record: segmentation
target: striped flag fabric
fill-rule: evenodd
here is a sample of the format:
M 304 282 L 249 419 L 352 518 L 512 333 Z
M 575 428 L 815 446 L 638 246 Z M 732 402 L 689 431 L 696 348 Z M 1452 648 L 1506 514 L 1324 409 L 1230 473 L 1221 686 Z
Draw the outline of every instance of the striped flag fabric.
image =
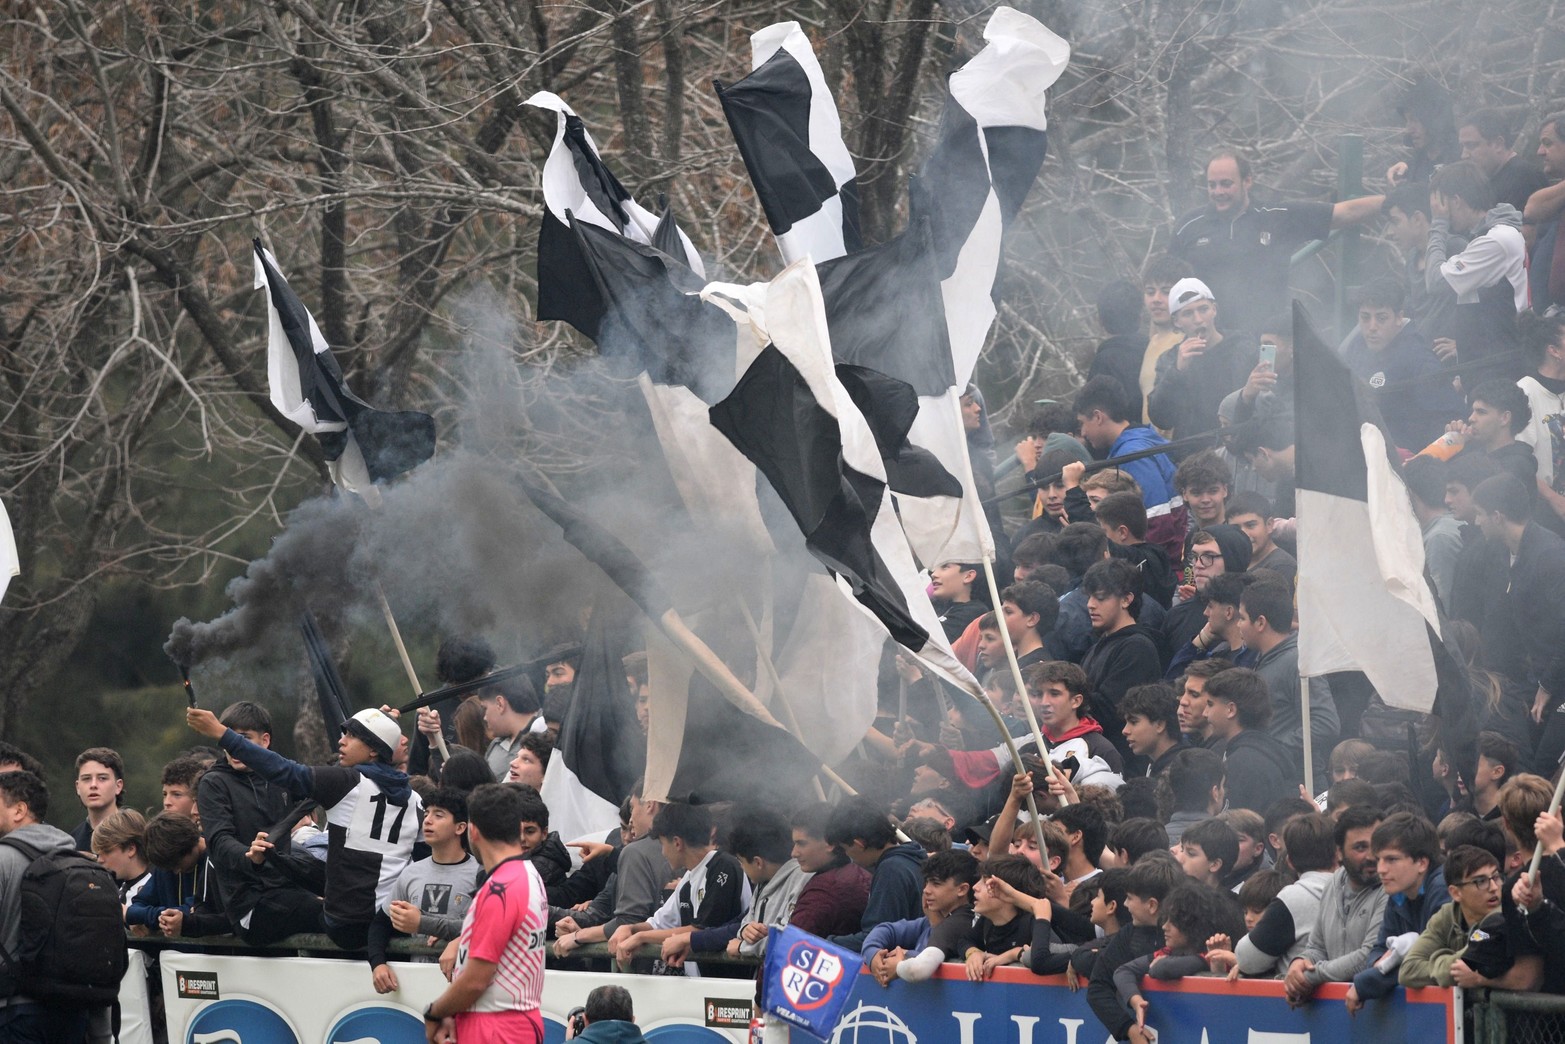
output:
M 269 324 L 268 351 L 268 378 L 271 403 L 287 418 L 319 441 L 335 484 L 376 504 L 379 495 L 373 483 L 388 480 L 432 457 L 437 442 L 433 417 L 417 411 L 382 411 L 374 408 L 348 390 L 341 370 L 315 320 L 277 268 L 276 260 L 257 239 L 253 242 L 255 258 L 255 289 L 265 289 Z
M 20 560 L 11 523 L 3 503 L 0 503 L 0 598 L 2 600 L 12 577 L 20 575 Z
M 730 86 L 716 81 L 715 90 L 785 264 L 809 257 L 818 262 L 858 250 L 861 245 L 855 165 L 842 137 L 840 115 L 811 44 L 797 21 L 772 24 L 752 35 L 752 73 Z

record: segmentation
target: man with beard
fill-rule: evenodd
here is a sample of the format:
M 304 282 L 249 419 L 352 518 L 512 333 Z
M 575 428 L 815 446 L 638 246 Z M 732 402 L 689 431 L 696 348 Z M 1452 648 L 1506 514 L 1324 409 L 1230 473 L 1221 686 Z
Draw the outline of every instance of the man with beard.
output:
M 1349 981 L 1367 965 L 1368 956 L 1376 943 L 1384 917 L 1386 896 L 1380 882 L 1371 838 L 1383 817 L 1379 811 L 1361 806 L 1348 808 L 1336 817 L 1334 832 L 1340 864 L 1321 895 L 1319 913 L 1303 953 L 1291 961 L 1284 984 L 1290 1004 L 1298 1005 L 1308 1000 L 1321 983 Z

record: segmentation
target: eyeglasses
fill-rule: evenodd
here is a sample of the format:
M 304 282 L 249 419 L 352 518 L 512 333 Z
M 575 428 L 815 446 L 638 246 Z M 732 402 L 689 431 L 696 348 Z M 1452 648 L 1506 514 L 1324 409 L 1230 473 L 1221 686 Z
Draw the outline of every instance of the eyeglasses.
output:
M 1472 878 L 1464 882 L 1460 882 L 1460 886 L 1472 886 L 1481 889 L 1486 889 L 1491 886 L 1498 886 L 1502 885 L 1504 879 L 1502 874 L 1496 873 L 1488 875 Z
M 1209 566 L 1214 564 L 1222 559 L 1221 553 L 1200 553 L 1191 555 L 1191 562 Z

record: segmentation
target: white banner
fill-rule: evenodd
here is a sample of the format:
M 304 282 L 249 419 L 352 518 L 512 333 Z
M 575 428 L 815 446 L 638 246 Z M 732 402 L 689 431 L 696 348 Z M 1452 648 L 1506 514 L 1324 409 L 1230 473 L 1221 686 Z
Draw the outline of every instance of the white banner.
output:
M 160 954 L 170 1044 L 425 1044 L 422 1010 L 446 988 L 446 981 L 435 964 L 392 963 L 401 987 L 393 995 L 376 995 L 366 962 L 317 958 L 215 956 L 166 950 Z M 631 991 L 638 1025 L 651 1044 L 726 1044 L 746 1041 L 754 983 L 748 980 L 618 975 L 548 970 L 545 974 L 542 1008 L 548 1044 L 563 1041 L 565 1016 L 597 986 L 616 983 Z

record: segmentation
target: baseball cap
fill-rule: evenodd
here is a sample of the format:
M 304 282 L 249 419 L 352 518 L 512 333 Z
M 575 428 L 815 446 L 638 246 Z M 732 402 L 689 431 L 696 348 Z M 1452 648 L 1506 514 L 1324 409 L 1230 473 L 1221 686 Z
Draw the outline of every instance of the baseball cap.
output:
M 1209 287 L 1202 281 L 1193 277 L 1186 277 L 1177 281 L 1169 291 L 1169 305 L 1171 314 L 1177 313 L 1182 307 L 1196 301 L 1203 300 L 1215 302 L 1215 297 Z
M 390 763 L 403 736 L 395 720 L 378 709 L 368 708 L 356 713 L 342 725 L 344 731 L 365 742 L 384 761 Z

